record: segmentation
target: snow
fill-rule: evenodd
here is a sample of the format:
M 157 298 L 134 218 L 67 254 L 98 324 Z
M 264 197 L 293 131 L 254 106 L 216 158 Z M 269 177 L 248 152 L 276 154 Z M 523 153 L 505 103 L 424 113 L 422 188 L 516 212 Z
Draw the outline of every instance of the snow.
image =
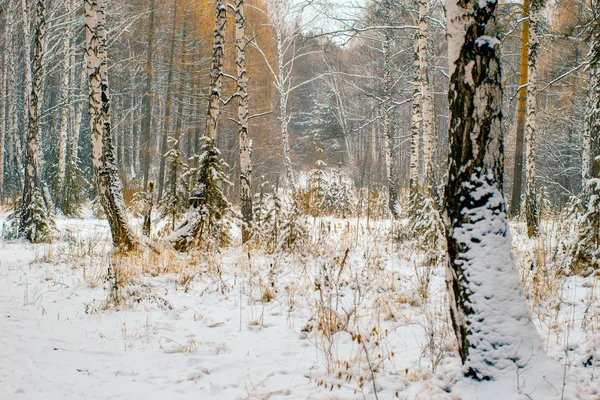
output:
M 560 333 L 550 327 L 549 318 L 536 312 L 534 321 L 542 334 L 551 364 L 540 359 L 530 360 L 522 371 L 508 370 L 494 382 L 479 383 L 463 377 L 448 319 L 443 268 L 426 269 L 419 264 L 420 256 L 406 248 L 398 249 L 387 241 L 391 221 L 370 222 L 368 230 L 366 220 L 317 219 L 310 235 L 321 238 L 303 255 L 267 254 L 252 250 L 251 257 L 239 248 L 229 248 L 218 254 L 174 257 L 173 264 L 183 260 L 185 271 L 197 266 L 187 283 L 182 283 L 184 274 L 143 272 L 126 289 L 131 302 L 120 306 L 102 307 L 107 296 L 102 277 L 112 256 L 107 222 L 58 218 L 58 239 L 50 245 L 0 240 L 0 399 L 84 399 L 376 399 L 373 388 L 377 387 L 377 398 L 490 399 L 558 399 L 567 358 L 570 366 L 564 398 L 594 398 L 600 390 L 594 368 L 576 368 L 597 345 L 581 329 Z M 590 310 L 598 313 L 598 303 L 591 300 L 597 280 L 578 278 L 564 282 L 563 307 L 557 321 L 591 318 L 588 329 L 598 329 Z M 344 328 L 330 326 L 327 334 L 318 333 L 322 316 L 335 315 L 331 322 L 349 320 Z M 431 273 L 427 298 L 422 298 L 417 292 L 424 273 Z M 499 322 L 495 326 L 504 334 L 527 334 Z M 274 300 L 261 301 L 272 280 Z M 210 272 L 218 266 L 222 277 Z M 349 256 L 340 268 L 346 248 Z M 328 227 L 330 236 L 324 236 L 323 227 Z

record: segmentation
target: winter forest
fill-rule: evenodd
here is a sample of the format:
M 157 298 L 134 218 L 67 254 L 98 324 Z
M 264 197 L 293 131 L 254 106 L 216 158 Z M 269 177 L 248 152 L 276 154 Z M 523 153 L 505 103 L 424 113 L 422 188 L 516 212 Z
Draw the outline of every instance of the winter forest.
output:
M 600 399 L 600 1 L 589 0 L 0 0 L 0 399 L 464 399 Z

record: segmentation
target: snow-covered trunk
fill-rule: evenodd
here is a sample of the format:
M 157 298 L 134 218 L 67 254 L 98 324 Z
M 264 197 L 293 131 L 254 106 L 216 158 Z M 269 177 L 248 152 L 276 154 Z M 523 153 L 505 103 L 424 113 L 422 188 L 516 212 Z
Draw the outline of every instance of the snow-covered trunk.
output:
M 526 187 L 525 210 L 528 237 L 532 237 L 537 236 L 539 232 L 539 222 L 537 198 L 536 177 L 535 144 L 537 125 L 537 56 L 540 45 L 539 42 L 539 35 L 541 32 L 541 27 L 540 14 L 543 0 L 530 0 L 530 9 L 529 18 L 530 30 L 528 44 L 528 74 L 527 97 L 526 144 Z
M 220 95 L 222 84 L 225 40 L 224 36 L 227 19 L 226 0 L 217 0 L 211 75 L 211 81 L 209 101 L 205 124 L 206 128 L 204 141 L 198 166 L 196 187 L 190 198 L 190 209 L 187 216 L 169 238 L 177 250 L 186 251 L 193 242 L 201 239 L 211 232 L 203 232 L 202 229 L 218 219 L 219 223 L 224 222 L 226 211 L 230 206 L 218 185 L 227 181 L 221 170 L 227 165 L 223 162 L 221 154 L 215 144 L 221 99 Z M 213 195 L 218 193 L 216 200 Z
M 15 104 L 15 96 L 7 96 L 6 103 L 6 116 L 5 121 L 6 125 L 7 145 L 7 165 L 11 167 L 7 172 L 11 173 L 15 191 L 18 193 L 23 186 L 22 175 L 22 159 L 18 150 L 20 147 L 20 140 L 17 125 L 17 116 Z M 15 31 L 14 4 L 9 3 L 8 13 L 7 14 L 7 22 L 10 27 L 9 31 L 10 35 L 6 37 L 9 50 L 9 54 L 16 54 L 15 35 Z M 8 62 L 7 89 L 7 93 L 14 93 L 17 85 L 16 83 L 17 75 L 16 63 Z
M 30 25 L 29 10 L 27 0 L 21 0 L 22 21 L 21 21 L 23 29 L 23 41 L 24 63 L 26 67 L 24 73 L 23 97 L 24 99 L 23 109 L 26 110 L 25 115 L 25 119 L 27 119 L 27 110 L 29 110 L 29 105 L 32 86 L 31 57 L 31 38 Z
M 589 87 L 587 95 L 587 105 L 588 115 L 585 122 L 583 154 L 582 159 L 582 170 L 583 186 L 586 186 L 590 179 L 600 178 L 600 77 L 600 33 L 596 30 L 592 36 L 590 53 L 589 80 Z
M 225 41 L 224 35 L 226 22 L 226 0 L 217 0 L 216 5 L 216 23 L 214 33 L 214 43 L 212 59 L 211 80 L 209 104 L 206 120 L 206 125 L 205 136 L 211 139 L 216 140 L 219 113 L 221 97 L 220 96 L 222 86 L 223 76 L 224 51 Z
M 3 13 L 5 17 L 4 26 L 4 34 L 3 32 L 4 41 L 2 63 L 2 68 L 0 71 L 0 99 L 6 99 L 8 76 L 8 60 L 9 46 L 11 35 L 11 23 L 12 12 L 6 9 Z M 6 102 L 4 100 L 0 106 L 0 204 L 5 194 L 4 185 L 5 169 L 4 171 L 6 141 L 9 115 L 8 114 Z M 7 9 L 11 7 L 10 2 L 7 1 Z
M 283 40 L 283 27 L 281 22 L 278 17 L 278 21 L 274 24 L 277 44 L 277 62 L 278 68 L 277 89 L 279 93 L 279 117 L 282 139 L 284 162 L 288 183 L 293 192 L 295 189 L 295 182 L 291 159 L 291 152 L 289 136 L 289 126 L 290 116 L 288 116 L 288 98 L 289 94 L 285 85 L 285 52 Z M 277 7 L 280 7 L 279 2 Z
M 242 242 L 245 243 L 252 237 L 252 219 L 253 215 L 252 208 L 251 179 L 252 168 L 251 161 L 251 142 L 248 131 L 248 119 L 249 115 L 248 94 L 248 80 L 246 68 L 246 54 L 245 50 L 247 43 L 245 36 L 246 26 L 246 21 L 244 13 L 244 0 L 235 0 L 235 35 L 236 57 L 237 83 L 238 115 L 238 129 L 240 164 L 240 197 L 242 218 L 243 222 L 242 231 Z
M 99 197 L 110 226 L 114 246 L 128 251 L 136 247 L 136 242 L 127 222 L 121 184 L 115 162 L 110 127 L 110 101 L 108 89 L 108 75 L 106 47 L 106 32 L 105 23 L 104 0 L 85 0 L 86 26 L 86 48 L 87 68 L 89 80 L 89 98 L 90 126 L 92 149 L 92 161 L 93 173 L 96 178 Z
M 173 21 L 171 31 L 169 66 L 167 81 L 167 87 L 166 106 L 163 130 L 161 136 L 159 152 L 160 162 L 159 169 L 157 202 L 158 200 L 159 203 L 162 198 L 164 187 L 164 182 L 166 162 L 167 143 L 172 121 L 172 113 L 173 79 L 175 55 L 175 44 L 177 31 L 176 27 L 178 2 L 179 1 L 175 0 L 173 6 Z
M 36 230 L 29 227 L 38 225 L 37 218 L 47 219 L 48 215 L 49 204 L 45 204 L 45 210 L 36 209 L 34 204 L 37 197 L 43 195 L 42 179 L 40 167 L 41 159 L 41 135 L 39 121 L 42 98 L 41 93 L 43 77 L 43 71 L 44 39 L 46 23 L 46 8 L 45 0 L 37 0 L 35 10 L 34 43 L 30 76 L 32 77 L 29 99 L 28 120 L 26 135 L 27 143 L 25 161 L 25 174 L 21 208 L 19 231 L 28 240 L 35 241 Z
M 61 88 L 61 99 L 63 103 L 59 127 L 58 159 L 57 176 L 55 192 L 55 202 L 60 205 L 62 201 L 66 171 L 67 144 L 68 134 L 68 126 L 69 112 L 71 107 L 70 102 L 69 90 L 70 86 L 70 59 L 69 55 L 70 47 L 70 24 L 67 24 L 63 39 L 63 51 L 64 57 L 63 64 Z
M 434 105 L 429 78 L 429 71 L 427 54 L 428 44 L 428 23 L 426 18 L 427 10 L 427 0 L 419 0 L 419 27 L 418 31 L 419 51 L 419 64 L 422 107 L 423 152 L 423 182 L 425 187 L 429 188 L 434 184 L 433 173 L 433 144 L 434 126 L 433 122 L 434 116 Z
M 84 102 L 78 102 L 72 107 L 71 132 L 69 156 L 71 160 L 75 161 L 79 156 L 78 152 L 79 148 L 79 141 L 81 129 L 83 112 L 84 112 Z M 79 78 L 74 78 L 73 81 L 77 81 L 77 88 L 83 90 L 87 81 L 87 71 L 85 65 L 84 65 L 81 70 Z M 71 64 L 75 71 L 75 60 L 74 55 Z
M 503 190 L 504 159 L 502 121 L 502 87 L 499 48 L 500 42 L 496 36 L 495 19 L 497 0 L 449 0 L 447 4 L 448 20 L 450 81 L 449 94 L 450 119 L 449 130 L 450 157 L 444 216 L 448 246 L 446 277 L 450 299 L 452 324 L 458 340 L 459 351 L 467 375 L 476 379 L 494 379 L 503 371 L 510 371 L 525 366 L 536 354 L 543 354 L 542 346 L 528 308 L 519 274 L 511 254 L 511 244 Z
M 523 17 L 522 28 L 520 63 L 520 86 L 518 95 L 517 110 L 517 120 L 516 135 L 515 154 L 511 202 L 509 216 L 514 217 L 520 213 L 521 206 L 523 160 L 524 137 L 527 112 L 527 91 L 526 86 L 528 82 L 528 50 L 530 26 L 529 20 L 530 0 L 524 0 L 522 16 Z
M 391 125 L 392 93 L 393 81 L 392 83 L 391 65 L 390 34 L 386 30 L 383 42 L 384 70 L 384 102 L 383 119 L 385 139 L 385 154 L 388 189 L 388 205 L 393 217 L 398 219 L 398 193 L 396 183 L 396 179 L 394 171 L 395 160 L 394 143 Z
M 419 150 L 420 126 L 422 120 L 421 113 L 421 95 L 420 74 L 419 51 L 419 36 L 418 32 L 415 36 L 414 45 L 414 57 L 413 80 L 412 112 L 411 129 L 411 134 L 410 147 L 411 151 L 410 166 L 410 178 L 409 185 L 411 193 L 411 198 L 414 196 L 416 188 L 420 184 L 419 175 L 420 154 Z
M 146 67 L 147 76 L 145 96 L 145 113 L 143 139 L 144 160 L 143 173 L 143 184 L 144 188 L 148 188 L 148 183 L 150 171 L 151 151 L 151 135 L 152 121 L 153 95 L 153 68 L 155 17 L 155 12 L 156 0 L 151 0 L 149 33 Z
M 591 54 L 591 70 L 590 89 L 591 93 L 589 107 L 589 128 L 591 141 L 592 171 L 592 178 L 597 180 L 600 179 L 600 25 L 595 31 L 593 37 L 593 44 Z M 595 185 L 600 189 L 600 182 Z M 600 212 L 600 210 L 595 211 Z

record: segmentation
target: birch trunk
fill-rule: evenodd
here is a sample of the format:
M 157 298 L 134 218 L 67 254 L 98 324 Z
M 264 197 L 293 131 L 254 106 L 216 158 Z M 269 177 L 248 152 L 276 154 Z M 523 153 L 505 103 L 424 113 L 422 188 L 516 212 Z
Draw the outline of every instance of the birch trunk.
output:
M 291 118 L 288 114 L 288 108 L 287 110 L 289 92 L 285 86 L 286 79 L 285 74 L 285 52 L 283 40 L 283 28 L 281 18 L 277 16 L 274 26 L 276 35 L 277 49 L 278 70 L 277 89 L 279 93 L 279 119 L 281 128 L 284 162 L 287 179 L 292 190 L 295 191 L 295 181 L 293 173 L 293 169 L 291 159 L 291 151 L 289 137 L 289 122 Z M 276 14 L 281 12 L 281 5 L 279 1 L 276 5 Z
M 248 80 L 246 68 L 246 54 L 245 50 L 247 43 L 245 36 L 246 26 L 246 21 L 244 13 L 244 0 L 235 0 L 235 35 L 236 57 L 238 112 L 238 125 L 240 168 L 240 192 L 241 210 L 243 223 L 242 228 L 242 243 L 245 243 L 251 239 L 252 233 L 252 221 L 253 217 L 252 206 L 251 181 L 252 166 L 251 165 L 251 141 L 249 137 L 248 128 L 249 107 L 248 102 Z
M 192 243 L 204 235 L 208 235 L 212 233 L 201 231 L 205 225 L 211 224 L 210 220 L 221 219 L 225 218 L 225 209 L 230 206 L 218 185 L 218 180 L 224 179 L 221 168 L 225 166 L 220 152 L 215 144 L 221 98 L 220 93 L 222 85 L 223 75 L 224 50 L 225 40 L 224 36 L 227 19 L 226 0 L 217 0 L 211 75 L 210 95 L 206 120 L 205 143 L 201 151 L 203 158 L 199 164 L 196 186 L 190 200 L 190 209 L 187 216 L 173 233 L 169 239 L 178 251 L 186 251 Z M 219 204 L 208 204 L 215 201 Z M 217 200 L 214 195 L 218 193 Z M 207 221 L 203 220 L 206 216 Z
M 495 35 L 495 16 L 497 0 L 449 0 L 447 4 L 450 78 L 449 99 L 450 113 L 449 136 L 450 148 L 448 181 L 446 186 L 445 215 L 448 255 L 446 267 L 446 277 L 450 299 L 452 324 L 458 340 L 459 351 L 467 376 L 480 380 L 494 379 L 502 372 L 524 367 L 535 356 L 543 357 L 543 349 L 526 302 L 519 273 L 513 260 L 503 189 L 503 177 L 502 86 L 499 53 L 500 40 Z
M 110 102 L 108 88 L 108 79 L 106 58 L 106 35 L 104 5 L 104 0 L 85 0 L 86 26 L 86 48 L 87 68 L 89 80 L 89 98 L 90 126 L 92 149 L 92 162 L 93 172 L 96 179 L 99 197 L 110 226 L 114 246 L 126 250 L 133 250 L 137 244 L 128 225 L 126 217 L 121 184 L 115 164 L 110 127 Z
M 543 0 L 530 0 L 530 6 L 529 19 L 530 29 L 528 45 L 528 70 L 527 103 L 526 140 L 526 187 L 525 210 L 528 236 L 533 237 L 539 235 L 539 222 L 536 180 L 535 142 L 537 126 L 537 56 L 540 45 L 538 36 L 541 32 L 540 14 Z
M 10 1 L 6 1 L 7 5 L 3 13 L 5 17 L 4 26 L 4 44 L 2 62 L 2 68 L 0 71 L 0 99 L 7 99 L 8 77 L 8 56 L 10 49 L 12 25 L 12 14 Z M 4 188 L 5 182 L 5 171 L 4 167 L 5 159 L 6 140 L 8 127 L 8 120 L 10 116 L 7 109 L 7 104 L 3 101 L 0 107 L 0 204 L 7 192 Z
M 427 53 L 428 45 L 427 41 L 428 29 L 428 23 L 426 18 L 427 8 L 427 0 L 419 0 L 419 29 L 418 34 L 419 38 L 419 63 L 422 109 L 423 148 L 423 182 L 425 187 L 431 188 L 434 183 L 433 174 L 433 116 L 434 110 L 433 99 L 430 86 Z
M 35 15 L 34 47 L 30 75 L 32 79 L 30 83 L 31 87 L 28 103 L 28 121 L 26 134 L 27 142 L 27 150 L 25 160 L 25 179 L 22 198 L 19 231 L 28 241 L 36 241 L 38 218 L 46 219 L 50 217 L 48 212 L 49 204 L 45 204 L 45 210 L 36 210 L 32 207 L 37 196 L 43 198 L 43 191 L 40 168 L 41 144 L 41 135 L 39 121 L 40 111 L 42 99 L 41 92 L 43 77 L 43 62 L 46 19 L 46 13 L 45 0 L 38 0 L 36 4 Z M 39 212 L 46 214 L 39 216 Z
M 520 61 L 520 87 L 518 96 L 517 111 L 517 123 L 513 180 L 511 203 L 509 216 L 515 217 L 520 213 L 521 207 L 522 180 L 523 164 L 523 150 L 527 105 L 527 91 L 526 86 L 528 82 L 528 49 L 530 26 L 529 20 L 530 0 L 524 0 L 522 17 L 523 17 L 521 50 Z
M 21 0 L 22 21 L 24 40 L 23 44 L 25 72 L 24 73 L 24 84 L 23 88 L 24 92 L 23 94 L 24 98 L 24 110 L 29 110 L 29 105 L 32 88 L 32 76 L 30 67 L 31 65 L 31 39 L 30 26 L 29 11 L 27 3 L 27 0 Z M 24 122 L 23 126 L 27 125 Z
M 205 136 L 216 141 L 217 129 L 220 104 L 220 94 L 222 86 L 223 74 L 224 51 L 225 41 L 224 34 L 226 22 L 226 0 L 217 0 L 216 5 L 216 24 L 214 32 L 214 43 L 212 59 L 211 80 L 211 87 L 208 110 L 207 114 Z
M 69 109 L 71 109 L 69 92 L 70 82 L 70 56 L 69 58 L 71 32 L 70 31 L 70 24 L 67 24 L 63 39 L 63 51 L 64 57 L 63 64 L 61 88 L 61 99 L 63 103 L 59 128 L 58 164 L 57 177 L 55 195 L 55 203 L 61 207 L 64 189 L 66 170 L 67 145 Z
M 414 198 L 415 193 L 420 183 L 419 174 L 420 154 L 419 149 L 420 125 L 422 120 L 421 113 L 421 95 L 420 74 L 419 51 L 419 42 L 418 38 L 419 34 L 415 34 L 414 47 L 414 57 L 413 80 L 412 114 L 410 147 L 411 151 L 410 168 L 410 178 L 409 185 L 411 194 L 411 198 Z
M 591 42 L 589 74 L 589 87 L 587 95 L 587 106 L 588 114 L 584 134 L 584 148 L 582 160 L 582 171 L 583 185 L 586 186 L 590 179 L 596 179 L 600 178 L 600 33 L 595 29 Z
M 148 188 L 148 183 L 150 171 L 151 151 L 151 135 L 152 121 L 153 97 L 153 67 L 154 37 L 155 10 L 156 0 L 151 0 L 149 35 L 147 61 L 146 65 L 147 75 L 145 99 L 146 108 L 143 138 L 144 154 L 143 184 L 144 188 Z
M 15 96 L 8 96 L 6 102 L 6 134 L 8 139 L 7 148 L 7 164 L 12 168 L 8 170 L 13 179 L 14 188 L 17 193 L 22 189 L 23 183 L 21 179 L 22 161 L 18 150 L 20 140 L 17 127 L 17 117 L 15 105 Z M 13 12 L 14 7 L 9 7 L 8 12 L 8 22 L 10 22 L 10 34 L 7 38 L 9 44 L 10 54 L 16 54 L 15 37 L 15 21 Z M 14 93 L 16 89 L 16 80 L 17 74 L 15 62 L 8 64 L 7 89 L 7 93 Z
M 172 89 L 175 54 L 176 29 L 178 0 L 175 0 L 173 7 L 173 20 L 171 36 L 169 67 L 167 82 L 167 91 L 166 106 L 164 124 L 161 140 L 159 153 L 160 159 L 158 185 L 158 193 L 157 200 L 159 203 L 162 198 L 164 187 L 165 168 L 166 164 L 167 141 L 172 122 Z
M 398 193 L 396 183 L 396 179 L 394 171 L 395 159 L 395 154 L 393 146 L 394 142 L 391 126 L 391 119 L 390 114 L 392 107 L 392 87 L 393 85 L 391 71 L 390 34 L 386 30 L 383 45 L 384 67 L 384 104 L 383 117 L 385 140 L 386 169 L 388 184 L 388 205 L 393 218 L 397 219 L 399 217 L 398 206 Z

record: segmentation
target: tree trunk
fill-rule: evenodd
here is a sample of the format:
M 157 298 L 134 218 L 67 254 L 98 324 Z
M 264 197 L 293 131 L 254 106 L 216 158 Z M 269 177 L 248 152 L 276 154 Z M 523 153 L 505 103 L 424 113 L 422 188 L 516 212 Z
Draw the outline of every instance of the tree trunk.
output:
M 511 202 L 509 216 L 516 217 L 520 213 L 521 205 L 523 162 L 524 135 L 526 120 L 527 101 L 528 65 L 528 48 L 530 27 L 529 18 L 530 0 L 524 0 L 522 17 L 523 17 L 521 50 L 520 61 L 520 84 L 517 107 L 517 123 L 514 166 L 513 181 Z
M 541 32 L 540 14 L 543 0 L 530 0 L 530 8 L 529 17 L 530 31 L 528 45 L 528 74 L 527 97 L 526 147 L 526 189 L 525 210 L 528 236 L 533 237 L 539 235 L 539 222 L 536 180 L 535 149 L 535 141 L 537 126 L 537 54 L 540 46 L 538 37 Z
M 173 7 L 173 21 L 171 34 L 169 68 L 167 82 L 167 92 L 165 116 L 163 130 L 161 138 L 159 154 L 160 160 L 158 184 L 158 189 L 157 202 L 159 202 L 162 198 L 164 187 L 164 181 L 166 161 L 167 143 L 172 121 L 172 94 L 173 88 L 172 86 L 173 80 L 175 53 L 175 45 L 177 29 L 176 30 L 178 1 L 175 0 Z
M 108 85 L 104 0 L 85 0 L 86 24 L 86 48 L 87 68 L 89 80 L 89 98 L 90 126 L 92 149 L 92 164 L 93 172 L 97 182 L 98 194 L 110 226 L 114 246 L 124 250 L 133 250 L 137 244 L 127 222 L 121 184 L 115 162 L 110 127 L 110 103 Z
M 217 0 L 216 5 L 216 24 L 214 34 L 214 43 L 212 60 L 211 79 L 211 88 L 209 100 L 209 105 L 207 114 L 205 136 L 216 141 L 218 120 L 220 105 L 220 94 L 222 86 L 223 74 L 224 51 L 225 41 L 224 34 L 226 22 L 226 4 L 225 0 Z
M 55 188 L 55 201 L 59 208 L 62 204 L 64 189 L 66 170 L 67 144 L 69 110 L 72 106 L 70 102 L 69 90 L 70 86 L 70 59 L 69 55 L 70 47 L 70 24 L 67 24 L 63 39 L 63 51 L 64 57 L 63 64 L 61 88 L 61 100 L 63 103 L 59 128 L 58 164 L 56 187 Z
M 252 208 L 251 177 L 252 170 L 251 159 L 251 141 L 249 137 L 248 130 L 249 104 L 248 106 L 248 80 L 246 68 L 246 54 L 245 50 L 247 43 L 245 36 L 246 25 L 246 21 L 244 13 L 244 0 L 235 0 L 235 35 L 237 82 L 238 114 L 238 125 L 240 168 L 240 192 L 241 210 L 243 223 L 242 228 L 242 243 L 245 243 L 251 239 L 252 235 L 252 221 L 253 217 Z
M 148 183 L 150 171 L 151 151 L 151 137 L 152 119 L 153 97 L 153 66 L 154 38 L 155 6 L 156 0 L 151 0 L 150 11 L 150 19 L 147 60 L 146 66 L 147 76 L 145 98 L 146 111 L 145 116 L 143 139 L 144 153 L 143 185 L 144 189 L 148 187 Z
M 38 240 L 36 237 L 39 224 L 36 220 L 40 218 L 47 219 L 51 217 L 48 212 L 49 204 L 44 204 L 45 209 L 34 209 L 36 199 L 43 196 L 40 166 L 41 150 L 41 136 L 39 120 L 42 97 L 41 92 L 43 77 L 43 64 L 46 16 L 45 0 L 37 0 L 35 18 L 34 45 L 30 76 L 32 77 L 28 105 L 27 144 L 25 174 L 25 180 L 22 199 L 19 232 L 28 240 L 33 242 Z
M 434 108 L 432 95 L 429 80 L 429 73 L 427 53 L 428 43 L 427 44 L 428 25 L 426 17 L 427 9 L 427 0 L 419 0 L 419 31 L 418 35 L 419 45 L 419 74 L 421 90 L 422 112 L 423 148 L 423 182 L 425 187 L 431 188 L 434 183 L 433 174 L 433 139 L 434 131 L 433 118 Z
M 393 136 L 391 126 L 391 119 L 390 115 L 392 107 L 392 88 L 393 84 L 392 79 L 391 68 L 390 33 L 386 30 L 384 34 L 385 36 L 383 43 L 384 69 L 384 104 L 383 117 L 385 140 L 385 146 L 386 166 L 388 189 L 388 205 L 393 218 L 397 219 L 399 217 L 398 206 L 398 194 L 394 169 L 396 163 L 395 156 Z
M 411 135 L 410 146 L 411 150 L 410 169 L 410 179 L 409 183 L 411 198 L 414 198 L 415 192 L 420 183 L 419 174 L 419 166 L 420 162 L 419 157 L 420 154 L 419 149 L 420 125 L 422 120 L 421 113 L 421 96 L 419 50 L 419 35 L 418 32 L 415 36 L 414 45 L 414 57 L 413 80 L 412 114 L 411 129 Z
M 10 1 L 7 1 L 7 5 L 3 13 L 5 15 L 4 30 L 4 42 L 2 62 L 2 68 L 0 71 L 0 99 L 7 99 L 6 95 L 8 86 L 8 76 L 9 72 L 8 67 L 8 57 L 12 33 L 12 14 Z M 5 172 L 4 165 L 5 161 L 6 135 L 8 127 L 8 120 L 10 116 L 8 113 L 6 102 L 2 102 L 0 109 L 0 203 L 2 203 L 4 197 L 7 192 L 4 187 L 5 183 Z
M 502 85 L 499 52 L 500 40 L 495 35 L 495 22 L 496 0 L 484 2 L 476 0 L 449 0 L 447 4 L 448 19 L 450 80 L 449 96 L 450 116 L 449 134 L 450 148 L 448 181 L 446 186 L 445 215 L 448 255 L 446 276 L 450 299 L 452 324 L 458 340 L 459 353 L 464 364 L 467 376 L 480 380 L 494 379 L 501 371 L 524 367 L 533 356 L 544 353 L 528 308 L 519 274 L 511 254 L 511 245 L 503 189 Z

